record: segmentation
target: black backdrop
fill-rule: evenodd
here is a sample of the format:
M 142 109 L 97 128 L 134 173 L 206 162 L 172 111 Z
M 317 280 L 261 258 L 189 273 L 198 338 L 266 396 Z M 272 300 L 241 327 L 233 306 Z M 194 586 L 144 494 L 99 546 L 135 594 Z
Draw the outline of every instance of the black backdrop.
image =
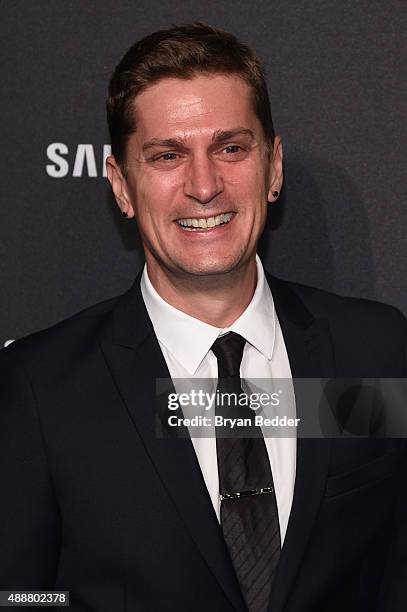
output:
M 406 170 L 406 0 L 358 1 L 239 0 L 174 3 L 155 0 L 126 1 L 112 0 L 62 0 L 44 1 L 4 0 L 1 9 L 2 73 L 1 99 L 2 153 L 0 264 L 0 344 L 50 325 L 89 305 L 125 291 L 143 262 L 134 223 L 123 221 L 114 206 L 102 168 L 108 142 L 104 105 L 108 76 L 126 49 L 143 34 L 174 23 L 201 20 L 228 29 L 256 48 L 266 67 L 276 130 L 284 140 L 286 181 L 281 204 L 272 211 L 261 247 L 268 267 L 277 275 L 348 295 L 367 297 L 394 304 L 407 314 L 406 246 L 407 219 L 405 174 Z

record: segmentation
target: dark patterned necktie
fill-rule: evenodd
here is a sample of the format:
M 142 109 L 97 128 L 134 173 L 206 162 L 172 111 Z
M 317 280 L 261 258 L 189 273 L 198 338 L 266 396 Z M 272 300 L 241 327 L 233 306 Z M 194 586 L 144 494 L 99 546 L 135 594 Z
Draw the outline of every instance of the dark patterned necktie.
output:
M 216 428 L 216 437 L 219 479 L 221 525 L 224 537 L 247 607 L 250 612 L 266 612 L 269 602 L 273 577 L 278 563 L 281 547 L 278 512 L 271 469 L 264 440 L 260 428 L 248 427 L 243 437 L 226 437 L 225 429 Z M 218 393 L 236 393 L 238 398 L 241 393 L 240 367 L 245 341 L 240 335 L 230 332 L 214 341 L 212 349 L 218 361 Z M 250 407 L 233 406 L 229 408 L 219 402 L 216 408 L 216 414 L 228 415 L 233 418 L 250 417 L 254 414 Z M 252 437 L 256 428 L 258 437 Z

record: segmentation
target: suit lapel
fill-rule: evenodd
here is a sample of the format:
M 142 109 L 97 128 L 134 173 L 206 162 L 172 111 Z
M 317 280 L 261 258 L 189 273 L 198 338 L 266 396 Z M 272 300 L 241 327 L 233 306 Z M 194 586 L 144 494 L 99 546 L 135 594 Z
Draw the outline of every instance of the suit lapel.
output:
M 278 568 L 275 576 L 269 608 L 270 612 L 279 612 L 283 609 L 292 590 L 303 559 L 323 495 L 329 464 L 331 440 L 325 439 L 318 440 L 301 438 L 301 428 L 297 443 L 296 475 L 293 502 L 287 530 Z M 332 345 L 328 325 L 324 320 L 316 320 L 306 308 L 302 302 L 286 283 L 267 275 L 267 279 L 271 288 L 278 318 L 281 326 L 286 346 L 293 378 L 320 378 L 335 376 Z M 301 417 L 306 414 L 307 406 L 301 404 L 301 395 L 295 382 L 297 416 Z
M 156 437 L 154 407 L 156 378 L 171 378 L 146 310 L 139 287 L 139 276 L 129 291 L 120 298 L 113 312 L 113 321 L 103 331 L 101 344 L 104 355 L 119 392 L 137 431 L 135 432 L 144 446 L 161 481 L 197 547 L 235 609 L 239 611 L 245 610 L 238 583 L 228 556 L 220 528 L 190 439 L 161 439 Z

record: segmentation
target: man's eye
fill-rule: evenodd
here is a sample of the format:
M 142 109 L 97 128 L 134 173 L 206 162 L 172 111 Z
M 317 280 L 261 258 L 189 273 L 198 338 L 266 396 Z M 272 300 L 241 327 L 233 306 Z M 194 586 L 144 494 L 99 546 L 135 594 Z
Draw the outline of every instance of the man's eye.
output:
M 176 160 L 178 156 L 177 155 L 176 153 L 168 152 L 170 153 L 165 153 L 155 159 L 157 160 L 168 161 L 172 161 Z
M 223 149 L 226 153 L 238 153 L 243 150 L 242 149 L 240 146 L 236 145 L 229 145 Z

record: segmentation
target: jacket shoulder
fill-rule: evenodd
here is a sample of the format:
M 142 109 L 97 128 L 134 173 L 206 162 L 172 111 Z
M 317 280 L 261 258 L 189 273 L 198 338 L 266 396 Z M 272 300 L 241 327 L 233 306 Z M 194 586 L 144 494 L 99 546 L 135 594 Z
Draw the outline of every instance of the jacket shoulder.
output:
M 377 326 L 379 322 L 382 324 L 394 325 L 399 328 L 401 324 L 406 324 L 406 319 L 400 310 L 393 306 L 374 300 L 362 298 L 344 296 L 325 290 L 292 282 L 287 282 L 292 290 L 303 302 L 307 308 L 315 318 L 325 318 L 334 323 L 335 321 L 340 322 L 344 325 L 353 324 L 351 325 L 373 323 Z
M 404 315 L 396 307 L 371 299 L 344 296 L 330 291 L 279 278 L 266 271 L 266 276 L 274 298 L 276 293 L 277 298 L 284 303 L 289 304 L 297 303 L 305 307 L 314 318 L 326 318 L 324 319 L 346 321 L 350 318 L 359 320 L 367 318 L 394 320 L 400 325 L 400 321 L 406 322 Z
M 16 340 L 0 351 L 3 361 L 7 360 L 7 357 L 13 355 L 15 359 L 25 362 L 54 359 L 62 356 L 81 346 L 90 346 L 93 338 L 102 324 L 107 320 L 121 296 L 116 296 L 100 302 L 84 309 L 47 328 L 32 333 L 22 338 Z
M 365 316 L 392 318 L 404 318 L 404 315 L 395 307 L 375 300 L 363 298 L 345 296 L 325 290 L 292 282 L 288 282 L 291 288 L 303 301 L 306 306 L 315 316 L 344 317 L 351 315 L 354 317 L 367 317 Z
M 323 320 L 328 324 L 338 363 L 342 364 L 341 371 L 357 371 L 357 364 L 372 364 L 370 368 L 366 365 L 366 371 L 381 371 L 380 376 L 403 376 L 407 365 L 407 319 L 397 308 L 373 300 L 351 297 L 345 297 L 331 292 L 289 281 L 285 281 L 269 276 L 271 290 L 275 289 L 278 301 L 284 295 L 284 302 L 291 305 L 292 311 L 307 313 L 309 323 L 315 320 Z

